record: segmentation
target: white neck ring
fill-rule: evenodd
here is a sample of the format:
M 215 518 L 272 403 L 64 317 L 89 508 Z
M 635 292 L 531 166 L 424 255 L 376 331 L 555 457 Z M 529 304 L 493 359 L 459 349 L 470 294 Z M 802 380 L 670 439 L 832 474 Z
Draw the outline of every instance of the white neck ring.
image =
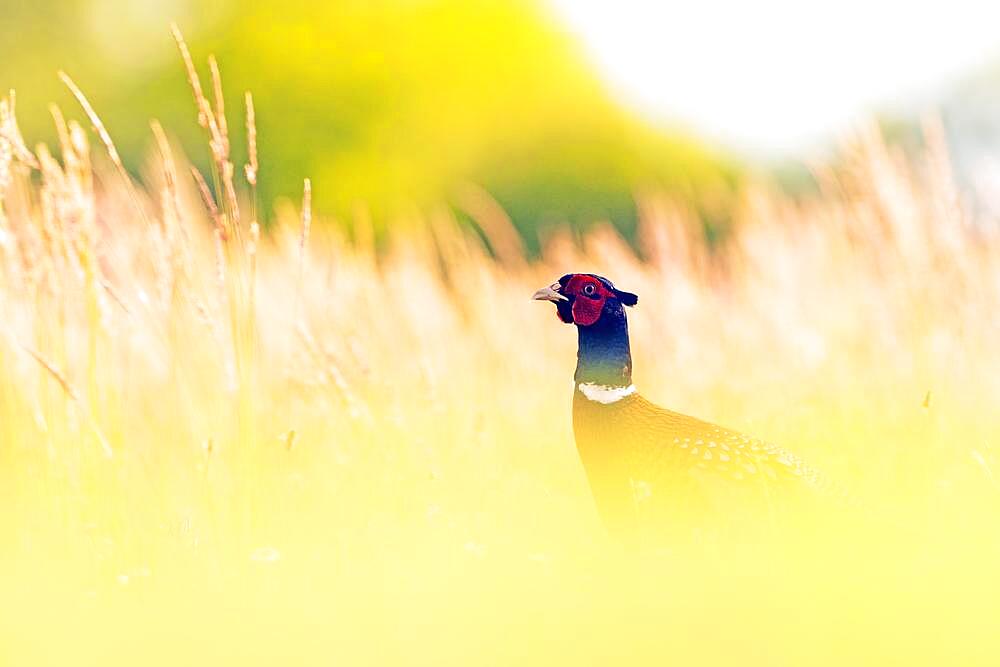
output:
M 604 404 L 611 404 L 617 402 L 630 395 L 636 392 L 636 387 L 632 384 L 625 386 L 609 386 L 590 383 L 580 383 L 578 386 L 579 391 L 589 400 Z

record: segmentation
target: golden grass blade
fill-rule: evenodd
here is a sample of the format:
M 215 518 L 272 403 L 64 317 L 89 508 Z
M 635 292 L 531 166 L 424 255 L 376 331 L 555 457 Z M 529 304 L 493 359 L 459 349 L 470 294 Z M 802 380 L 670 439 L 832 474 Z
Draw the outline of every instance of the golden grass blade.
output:
M 504 263 L 513 267 L 522 266 L 525 254 L 525 250 L 520 236 L 507 214 L 491 195 L 479 186 L 468 185 L 458 190 L 457 200 L 460 207 L 473 218 L 488 239 L 493 250 Z
M 38 169 L 39 165 L 35 156 L 26 146 L 19 129 L 16 117 L 16 95 L 14 90 L 10 90 L 7 100 L 0 100 L 0 136 L 10 143 L 16 157 L 24 164 L 34 169 Z
M 37 351 L 21 343 L 22 349 L 38 363 L 58 384 L 70 400 L 80 406 L 86 415 L 90 427 L 100 446 L 102 452 L 106 458 L 113 458 L 113 452 L 109 442 L 103 434 L 88 406 L 84 405 L 80 395 L 64 375 L 49 361 Z
M 108 131 L 82 91 L 76 84 L 65 72 L 60 70 L 58 74 L 59 78 L 64 83 L 81 106 L 102 142 L 128 193 L 135 209 L 143 221 L 148 224 L 148 220 L 144 209 L 139 199 L 134 183 L 129 175 Z
M 58 73 L 60 80 L 64 83 L 81 106 L 105 147 L 107 152 L 115 167 L 124 172 L 125 168 L 120 156 L 105 126 L 81 90 L 71 78 L 61 69 Z
M 312 194 L 311 179 L 305 178 L 303 185 L 303 195 L 301 217 L 301 225 L 299 241 L 299 254 L 300 266 L 304 266 L 306 255 L 306 249 L 310 233 L 312 220 Z
M 228 236 L 224 222 L 207 183 L 197 168 L 192 166 L 191 171 L 208 212 L 215 228 L 223 239 L 226 240 Z
M 216 125 L 218 129 L 220 141 L 222 142 L 220 150 L 222 155 L 229 156 L 228 124 L 225 116 L 224 97 L 222 89 L 221 76 L 217 61 L 214 55 L 209 55 L 208 60 L 213 87 L 213 92 L 215 105 L 214 109 L 215 113 Z
M 219 130 L 216 119 L 209 102 L 205 96 L 187 44 L 177 24 L 173 22 L 170 27 L 173 36 L 178 46 L 188 77 L 188 81 L 193 93 L 198 111 L 198 123 L 204 128 L 209 130 L 211 139 L 214 143 L 219 137 Z
M 246 178 L 249 184 L 252 188 L 256 188 L 259 169 L 257 150 L 257 133 L 255 112 L 252 95 L 248 90 L 245 95 L 248 161 L 244 169 Z

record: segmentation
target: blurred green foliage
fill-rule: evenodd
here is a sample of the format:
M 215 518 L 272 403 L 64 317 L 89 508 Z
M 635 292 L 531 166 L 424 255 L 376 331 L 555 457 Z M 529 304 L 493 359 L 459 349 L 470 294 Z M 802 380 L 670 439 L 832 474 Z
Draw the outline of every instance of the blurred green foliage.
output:
M 732 191 L 739 168 L 681 133 L 654 128 L 621 106 L 589 66 L 577 42 L 559 26 L 545 6 L 531 0 L 260 0 L 250 3 L 197 3 L 192 0 L 40 0 L 7 3 L 0 29 L 8 56 L 0 64 L 0 85 L 18 88 L 21 125 L 29 139 L 52 140 L 46 102 L 55 101 L 67 112 L 80 114 L 55 77 L 56 68 L 66 69 L 89 96 L 133 169 L 140 165 L 151 141 L 146 119 L 157 117 L 203 167 L 208 160 L 181 62 L 167 30 L 170 19 L 179 21 L 206 81 L 205 57 L 214 52 L 221 64 L 232 131 L 241 135 L 243 90 L 254 92 L 259 127 L 262 197 L 299 196 L 303 176 L 312 177 L 317 209 L 347 219 L 362 201 L 378 221 L 439 202 L 449 203 L 463 183 L 477 183 L 494 195 L 533 246 L 537 227 L 551 222 L 610 220 L 628 234 L 635 224 L 635 189 L 656 188 L 715 205 L 701 209 L 710 222 L 720 219 L 718 201 Z M 240 159 L 243 139 L 234 137 L 236 157 Z

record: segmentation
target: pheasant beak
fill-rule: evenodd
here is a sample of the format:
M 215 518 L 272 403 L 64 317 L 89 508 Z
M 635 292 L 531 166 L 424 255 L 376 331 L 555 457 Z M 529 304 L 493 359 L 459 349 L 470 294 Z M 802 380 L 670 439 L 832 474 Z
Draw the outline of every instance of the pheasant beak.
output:
M 538 290 L 532 296 L 532 300 L 544 300 L 556 303 L 560 301 L 568 301 L 568 298 L 561 294 L 557 291 L 560 286 L 558 283 L 552 285 Z

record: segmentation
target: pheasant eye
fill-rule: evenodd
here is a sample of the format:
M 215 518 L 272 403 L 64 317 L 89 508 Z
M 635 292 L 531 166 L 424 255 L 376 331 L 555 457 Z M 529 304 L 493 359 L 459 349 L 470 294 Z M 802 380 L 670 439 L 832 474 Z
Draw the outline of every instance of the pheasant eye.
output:
M 587 284 L 582 288 L 585 295 L 591 296 L 595 294 L 596 289 L 593 284 Z

